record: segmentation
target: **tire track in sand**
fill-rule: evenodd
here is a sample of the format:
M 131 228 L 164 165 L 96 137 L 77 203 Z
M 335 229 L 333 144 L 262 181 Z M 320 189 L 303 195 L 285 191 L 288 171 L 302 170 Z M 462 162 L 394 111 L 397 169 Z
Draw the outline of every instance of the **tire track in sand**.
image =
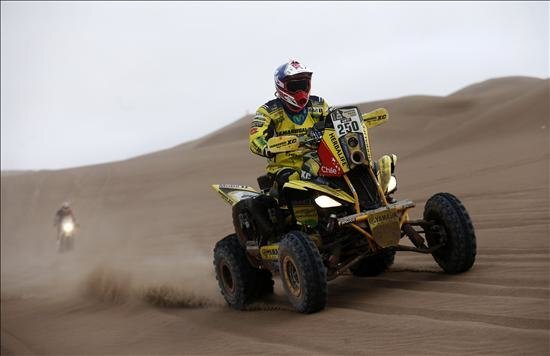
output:
M 512 317 L 474 313 L 452 310 L 438 310 L 416 307 L 397 306 L 397 305 L 388 306 L 369 303 L 352 302 L 346 301 L 341 298 L 332 298 L 329 302 L 331 308 L 341 308 L 357 310 L 362 312 L 386 315 L 407 315 L 423 317 L 436 320 L 451 322 L 479 322 L 492 325 L 516 329 L 539 330 L 550 331 L 550 320 L 536 319 L 520 317 Z

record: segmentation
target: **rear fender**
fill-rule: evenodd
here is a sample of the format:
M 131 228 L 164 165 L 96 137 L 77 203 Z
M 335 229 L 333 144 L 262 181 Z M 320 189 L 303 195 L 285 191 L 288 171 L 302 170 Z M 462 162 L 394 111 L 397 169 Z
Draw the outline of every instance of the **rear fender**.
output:
M 261 194 L 253 188 L 249 186 L 238 185 L 224 184 L 216 184 L 211 187 L 217 192 L 218 192 L 225 201 L 232 206 L 244 199 L 247 199 Z

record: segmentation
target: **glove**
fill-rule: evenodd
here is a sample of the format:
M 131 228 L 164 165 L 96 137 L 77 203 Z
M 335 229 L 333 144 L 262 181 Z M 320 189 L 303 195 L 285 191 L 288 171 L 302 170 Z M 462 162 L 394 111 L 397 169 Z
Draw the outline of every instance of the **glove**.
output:
M 269 148 L 266 146 L 263 151 L 263 156 L 270 158 L 274 157 L 275 155 L 274 153 L 270 152 Z
M 315 128 L 312 128 L 308 130 L 308 136 L 313 139 L 318 140 L 320 140 L 321 139 L 323 135 L 323 131 Z

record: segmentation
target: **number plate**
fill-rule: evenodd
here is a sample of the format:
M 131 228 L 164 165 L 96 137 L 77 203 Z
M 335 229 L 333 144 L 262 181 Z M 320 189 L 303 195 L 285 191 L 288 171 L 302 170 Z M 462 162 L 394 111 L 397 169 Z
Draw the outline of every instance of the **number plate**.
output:
M 343 136 L 350 132 L 363 133 L 362 126 L 362 120 L 361 116 L 356 108 L 344 108 L 335 110 L 332 114 L 332 119 L 335 130 L 338 138 Z

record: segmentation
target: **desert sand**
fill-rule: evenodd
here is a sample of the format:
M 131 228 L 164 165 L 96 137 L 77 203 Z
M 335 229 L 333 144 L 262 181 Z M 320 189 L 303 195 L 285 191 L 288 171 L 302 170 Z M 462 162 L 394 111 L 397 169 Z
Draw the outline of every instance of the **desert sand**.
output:
M 10 172 L 1 177 L 1 355 L 156 354 L 420 354 L 550 354 L 549 137 L 550 80 L 524 77 L 507 77 L 476 83 L 446 97 L 412 96 L 360 104 L 364 112 L 383 106 L 390 111 L 390 121 L 369 131 L 375 158 L 386 153 L 397 153 L 398 199 L 411 199 L 418 203 L 411 216 L 420 218 L 425 201 L 436 192 L 450 192 L 462 199 L 474 222 L 478 246 L 476 263 L 470 271 L 457 275 L 445 275 L 430 256 L 400 252 L 390 270 L 378 277 L 365 279 L 344 276 L 330 283 L 326 310 L 308 316 L 293 312 L 277 279 L 275 295 L 251 305 L 248 311 L 238 312 L 227 307 L 218 290 L 213 271 L 212 250 L 216 241 L 232 232 L 230 208 L 209 186 L 217 182 L 257 186 L 256 179 L 263 171 L 265 160 L 252 154 L 247 147 L 249 116 L 205 137 L 173 148 L 120 162 L 52 171 Z M 70 200 L 81 227 L 72 253 L 57 254 L 52 216 L 64 200 Z

